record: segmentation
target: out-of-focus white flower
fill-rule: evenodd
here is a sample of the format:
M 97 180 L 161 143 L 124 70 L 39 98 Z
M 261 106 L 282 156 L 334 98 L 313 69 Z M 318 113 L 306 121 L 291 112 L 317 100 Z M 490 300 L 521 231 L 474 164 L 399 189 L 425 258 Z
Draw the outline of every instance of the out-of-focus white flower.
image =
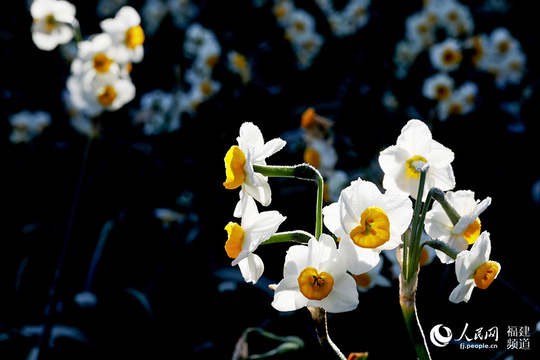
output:
M 442 1 L 430 1 L 427 6 L 427 10 L 434 14 L 437 18 L 438 25 L 445 29 L 448 35 L 454 37 L 470 35 L 474 29 L 474 23 L 470 9 L 467 6 L 463 5 L 456 1 L 452 0 L 446 0 Z
M 236 51 L 230 51 L 227 55 L 228 63 L 228 67 L 230 71 L 234 73 L 239 75 L 241 80 L 244 85 L 250 82 L 252 77 L 250 64 L 245 56 Z
M 311 138 L 307 137 L 306 140 L 307 145 L 304 154 L 304 162 L 309 164 L 318 169 L 325 179 L 334 171 L 338 158 L 335 148 L 333 147 L 331 139 L 327 140 L 319 138 Z
M 170 209 L 166 208 L 157 208 L 155 209 L 154 210 L 154 216 L 162 222 L 162 225 L 164 229 L 166 229 L 170 228 L 172 224 L 182 221 L 186 216 L 185 214 L 182 214 Z
M 140 102 L 140 108 L 134 116 L 134 124 L 143 124 L 143 132 L 147 135 L 151 135 L 174 131 L 180 128 L 181 122 L 180 116 L 181 116 L 180 108 L 176 103 L 174 94 L 157 89 L 142 95 Z
M 409 227 L 413 212 L 412 203 L 409 198 L 401 194 L 382 194 L 374 183 L 359 179 L 352 182 L 350 186 L 343 190 L 337 202 L 323 208 L 324 222 L 327 228 L 340 239 L 339 251 L 342 257 L 347 263 L 347 269 L 354 274 L 362 274 L 373 268 L 379 261 L 381 251 L 395 248 L 402 243 L 401 236 Z
M 49 51 L 55 49 L 58 45 L 68 43 L 74 36 L 73 27 L 69 24 L 73 21 L 76 11 L 75 6 L 68 2 L 63 0 L 34 0 L 30 7 L 30 12 L 33 19 L 32 30 L 32 38 L 35 44 L 39 49 Z
M 116 48 L 116 55 L 117 61 L 123 64 L 131 62 L 136 63 L 140 62 L 143 58 L 144 54 L 143 44 L 145 39 L 144 31 L 140 25 L 141 19 L 137 11 L 133 8 L 129 6 L 124 6 L 116 13 L 115 17 L 101 21 L 100 26 L 103 31 L 111 36 L 113 43 Z
M 455 267 L 456 274 L 459 284 L 452 292 L 450 296 L 450 301 L 454 303 L 465 302 L 469 301 L 475 286 L 485 290 L 497 277 L 501 269 L 501 265 L 497 262 L 489 260 L 491 249 L 491 243 L 489 233 L 484 230 L 470 250 L 463 251 L 457 255 Z
M 235 209 L 234 214 L 235 218 L 244 216 L 250 195 L 264 206 L 268 206 L 271 201 L 271 190 L 266 177 L 259 173 L 254 171 L 253 165 L 266 165 L 266 158 L 274 154 L 285 146 L 286 142 L 278 137 L 265 143 L 261 132 L 257 126 L 249 122 L 241 124 L 240 131 L 240 135 L 237 139 L 238 144 L 231 147 L 225 156 L 226 180 L 223 184 L 226 189 L 235 189 L 241 186 L 240 196 L 240 200 Z
M 442 71 L 452 71 L 458 68 L 460 65 L 463 57 L 462 54 L 461 44 L 457 40 L 452 38 L 449 38 L 442 42 L 432 45 L 429 50 L 429 54 L 432 66 L 436 69 Z
M 457 192 L 448 191 L 445 195 L 447 200 L 461 217 L 455 227 L 439 202 L 434 202 L 432 208 L 426 215 L 425 228 L 428 235 L 445 243 L 452 247 L 458 251 L 466 250 L 469 245 L 474 243 L 480 235 L 481 229 L 480 214 L 487 209 L 491 202 L 491 198 L 487 198 L 482 201 L 475 200 L 473 191 L 465 190 L 455 191 Z M 448 264 L 454 262 L 452 258 L 437 249 L 436 253 L 442 263 Z
M 435 23 L 435 19 L 428 11 L 420 11 L 408 17 L 405 21 L 405 39 L 416 48 L 421 50 L 430 46 L 435 43 L 435 35 L 434 31 Z
M 279 311 L 294 311 L 305 306 L 320 307 L 329 312 L 336 313 L 350 311 L 356 308 L 359 301 L 354 279 L 346 272 L 346 268 L 337 249 L 334 240 L 326 234 L 322 234 L 318 241 L 313 238 L 309 240 L 308 246 L 300 245 L 291 246 L 287 252 L 284 269 L 284 278 L 280 281 L 275 290 L 274 300 L 271 305 Z
M 334 202 L 338 200 L 342 190 L 350 183 L 348 174 L 342 170 L 335 170 L 330 174 L 328 175 L 325 184 L 324 200 L 329 203 Z
M 184 51 L 184 55 L 189 58 L 194 58 L 198 54 L 201 47 L 208 43 L 218 43 L 217 39 L 212 31 L 203 27 L 203 26 L 198 23 L 193 23 L 186 29 L 184 42 L 183 47 Z
M 228 238 L 225 245 L 225 249 L 229 257 L 233 259 L 232 266 L 238 265 L 246 282 L 257 283 L 264 270 L 264 265 L 260 257 L 253 253 L 262 242 L 269 239 L 277 230 L 280 225 L 286 218 L 277 211 L 267 211 L 259 213 L 255 202 L 252 198 L 248 198 L 246 205 L 246 210 L 242 218 L 240 225 L 235 222 L 229 222 L 225 228 L 228 234 Z
M 438 73 L 424 80 L 423 88 L 422 89 L 422 93 L 426 98 L 434 100 L 441 101 L 448 99 L 452 94 L 454 87 L 454 79 L 449 76 L 445 73 Z
M 180 29 L 185 29 L 189 22 L 198 15 L 199 11 L 197 6 L 190 0 L 168 0 L 167 5 L 169 9 L 169 13 L 171 14 L 173 22 L 176 27 Z
M 97 74 L 95 73 L 102 74 L 109 73 L 120 74 L 120 66 L 116 61 L 116 49 L 113 45 L 111 37 L 107 33 L 102 33 L 94 36 L 87 40 L 83 41 L 78 44 L 78 51 L 77 56 L 72 63 L 71 68 L 71 72 L 74 74 L 83 76 L 91 76 Z
M 51 117 L 49 113 L 42 111 L 31 112 L 27 110 L 24 110 L 20 112 L 9 116 L 8 121 L 13 128 L 10 137 L 10 141 L 13 143 L 28 143 L 43 132 L 43 130 L 51 124 Z
M 71 96 L 71 100 L 74 107 L 80 111 L 91 117 L 101 114 L 104 110 L 111 111 L 116 111 L 134 98 L 135 94 L 135 87 L 130 78 L 124 78 L 110 72 L 103 74 L 98 74 L 84 73 L 80 75 L 72 74 L 68 79 L 66 84 Z
M 162 21 L 168 13 L 169 9 L 167 5 L 161 0 L 147 0 L 141 9 L 141 13 L 142 21 L 144 24 L 144 28 L 145 34 L 149 36 L 154 35 L 159 28 Z
M 358 291 L 362 292 L 366 292 L 370 289 L 376 286 L 387 287 L 391 287 L 391 282 L 385 277 L 381 273 L 383 263 L 381 260 L 374 268 L 367 272 L 362 274 L 356 275 L 352 275 L 356 283 Z
M 426 124 L 419 120 L 413 119 L 404 126 L 397 140 L 396 145 L 392 145 L 381 152 L 379 156 L 379 164 L 384 172 L 383 187 L 388 191 L 395 191 L 407 194 L 416 200 L 420 179 L 420 173 L 417 166 L 429 166 L 426 176 L 422 202 L 426 199 L 429 189 L 436 187 L 444 191 L 453 189 L 455 185 L 455 180 L 451 163 L 454 158 L 454 152 L 432 139 L 432 134 Z
M 450 97 L 438 103 L 437 108 L 437 112 L 439 120 L 444 121 L 451 115 L 465 115 L 474 110 L 478 91 L 477 85 L 471 82 L 466 82 L 453 92 Z

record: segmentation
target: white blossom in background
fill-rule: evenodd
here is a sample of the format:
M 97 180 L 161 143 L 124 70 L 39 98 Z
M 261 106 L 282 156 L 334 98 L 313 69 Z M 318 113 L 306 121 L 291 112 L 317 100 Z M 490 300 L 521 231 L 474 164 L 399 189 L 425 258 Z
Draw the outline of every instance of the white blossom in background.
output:
M 144 55 L 144 50 L 143 45 L 145 38 L 143 29 L 140 25 L 141 19 L 137 11 L 129 6 L 124 6 L 116 13 L 115 17 L 103 20 L 100 24 L 101 30 L 111 36 L 113 44 L 116 48 L 116 55 L 117 61 L 124 64 L 129 62 L 136 63 L 140 62 Z
M 45 128 L 51 124 L 51 116 L 48 112 L 40 111 L 33 112 L 26 110 L 20 112 L 9 116 L 8 121 L 12 127 L 12 131 L 9 138 L 12 143 L 28 143 L 41 134 Z
M 39 49 L 49 51 L 55 49 L 58 45 L 68 43 L 74 36 L 74 31 L 71 24 L 75 16 L 76 10 L 74 5 L 64 0 L 34 0 L 30 7 L 30 13 L 33 19 L 32 28 L 31 27 L 33 41 Z
M 175 99 L 175 94 L 157 89 L 141 95 L 139 110 L 134 114 L 134 125 L 141 124 L 144 135 L 153 135 L 168 132 L 172 132 L 179 129 L 181 125 L 181 111 Z

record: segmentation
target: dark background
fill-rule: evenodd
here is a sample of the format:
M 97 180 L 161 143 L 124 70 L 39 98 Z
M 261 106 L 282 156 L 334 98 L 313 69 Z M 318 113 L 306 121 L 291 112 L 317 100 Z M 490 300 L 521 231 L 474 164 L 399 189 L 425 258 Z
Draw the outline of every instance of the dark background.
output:
M 304 339 L 305 349 L 279 358 L 320 358 L 320 350 L 307 309 L 282 314 L 271 307 L 272 295 L 265 285 L 281 280 L 286 243 L 257 249 L 266 266 L 264 276 L 256 286 L 244 283 L 238 268 L 232 268 L 223 248 L 227 236 L 223 228 L 230 220 L 239 192 L 224 190 L 223 156 L 236 139 L 240 125 L 247 120 L 259 125 L 266 141 L 298 129 L 302 112 L 310 106 L 335 122 L 335 146 L 340 157 L 336 167 L 353 175 L 362 172 L 380 183 L 377 173 L 367 172 L 381 150 L 394 143 L 403 125 L 411 118 L 410 104 L 425 118 L 432 104 L 421 97 L 421 83 L 429 72 L 421 57 L 404 81 L 394 78 L 392 59 L 396 42 L 404 37 L 404 19 L 421 8 L 421 2 L 372 1 L 369 25 L 343 40 L 332 36 L 322 13 L 310 0 L 295 2 L 316 17 L 317 31 L 325 37 L 325 44 L 311 67 L 301 72 L 295 65 L 293 52 L 271 12 L 271 1 L 259 9 L 246 1 L 194 1 L 201 11 L 195 21 L 214 31 L 222 47 L 222 60 L 230 49 L 246 54 L 252 63 L 254 82 L 244 86 L 220 61 L 212 77 L 222 83 L 221 91 L 192 116 L 184 115 L 179 131 L 147 137 L 130 120 L 141 95 L 157 88 L 170 92 L 178 85 L 173 74 L 177 65 L 184 69 L 188 61 L 182 55 L 183 31 L 174 27 L 167 16 L 154 36 L 145 38 L 145 57 L 131 72 L 138 96 L 121 110 L 101 116 L 103 131 L 90 146 L 58 293 L 59 304 L 55 323 L 79 330 L 89 340 L 85 345 L 77 335 L 58 338 L 50 359 L 162 358 L 230 358 L 244 329 L 257 326 L 281 336 L 295 335 Z M 482 228 L 490 232 L 493 247 L 491 258 L 502 263 L 501 275 L 486 291 L 475 289 L 470 303 L 452 304 L 447 299 L 457 282 L 453 270 L 436 260 L 419 274 L 418 311 L 426 336 L 437 323 L 450 327 L 457 338 L 467 324 L 469 338 L 476 328 L 499 328 L 498 351 L 506 350 L 507 326 L 528 326 L 533 332 L 540 318 L 537 270 L 539 205 L 532 195 L 532 186 L 538 179 L 538 111 L 539 71 L 537 18 L 531 2 L 512 2 L 505 13 L 481 11 L 484 1 L 464 1 L 472 10 L 478 34 L 504 25 L 520 43 L 527 56 L 527 73 L 520 85 L 496 90 L 490 78 L 478 77 L 481 98 L 476 110 L 470 115 L 430 122 L 434 138 L 455 152 L 456 189 L 472 189 L 480 200 L 490 195 L 493 203 L 482 216 Z M 0 359 L 25 359 L 38 338 L 28 327 L 42 324 L 50 287 L 69 223 L 87 139 L 71 128 L 60 96 L 70 69 L 58 51 L 44 52 L 36 48 L 30 37 L 31 18 L 22 0 L 0 14 L 1 132 L 3 230 L 0 245 Z M 343 352 L 369 351 L 370 359 L 415 358 L 399 309 L 397 281 L 391 288 L 375 288 L 360 296 L 360 306 L 353 312 L 329 315 L 329 334 Z M 279 230 L 312 230 L 314 225 L 315 185 L 297 180 L 270 179 L 274 199 L 269 208 L 289 217 Z M 30 144 L 11 144 L 8 116 L 26 109 L 50 112 L 53 124 Z M 513 355 L 515 359 L 537 358 L 540 348 L 538 334 L 531 337 L 531 349 L 502 353 L 493 350 L 459 350 L 455 343 L 438 349 L 428 341 L 433 358 L 492 359 Z M 105 222 L 114 221 L 91 289 L 98 299 L 95 307 L 81 308 L 73 298 L 83 290 L 92 255 Z M 100 31 L 95 1 L 73 1 L 84 37 Z M 164 230 L 152 211 L 164 206 L 194 218 Z M 293 165 L 302 162 L 302 147 L 292 143 L 268 160 L 269 164 Z M 525 87 L 532 91 L 517 118 L 500 110 L 499 103 L 518 99 Z M 381 102 L 384 91 L 391 88 L 402 103 L 398 111 L 388 111 Z M 269 351 L 275 344 L 250 334 L 250 353 Z M 193 196 L 190 202 L 180 205 L 175 201 L 181 194 Z M 525 131 L 509 131 L 517 121 Z M 143 1 L 128 2 L 139 11 Z M 390 276 L 386 264 L 382 274 Z

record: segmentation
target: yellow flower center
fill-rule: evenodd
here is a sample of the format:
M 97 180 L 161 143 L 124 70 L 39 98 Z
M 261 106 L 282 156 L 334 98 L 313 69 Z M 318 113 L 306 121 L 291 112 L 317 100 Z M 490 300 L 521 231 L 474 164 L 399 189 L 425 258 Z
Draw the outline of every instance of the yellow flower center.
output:
M 234 222 L 229 222 L 225 228 L 228 234 L 228 238 L 225 244 L 225 250 L 229 258 L 235 259 L 239 255 L 242 250 L 242 246 L 244 238 L 244 232 L 241 226 Z
M 477 218 L 474 222 L 469 225 L 465 231 L 464 230 L 463 236 L 467 241 L 469 245 L 474 243 L 476 241 L 480 234 L 481 230 L 481 222 L 479 218 Z
M 304 162 L 305 162 L 311 165 L 316 168 L 319 168 L 320 162 L 320 154 L 314 149 L 309 147 L 305 149 L 304 156 Z
M 117 96 L 117 94 L 113 86 L 111 85 L 106 85 L 100 95 L 98 97 L 98 102 L 104 106 L 109 106 L 113 103 Z
M 416 168 L 417 163 L 420 162 L 427 163 L 427 161 L 424 157 L 420 156 L 413 156 L 413 157 L 409 159 L 406 163 L 406 172 L 409 177 L 419 178 L 420 177 L 420 173 Z
M 446 99 L 450 96 L 451 92 L 448 86 L 442 85 L 440 85 L 436 87 L 435 94 L 437 100 L 441 101 Z
M 321 300 L 328 296 L 331 291 L 333 287 L 334 280 L 332 276 L 328 273 L 324 272 L 319 273 L 316 268 L 310 267 L 306 267 L 300 274 L 297 280 L 299 285 L 300 291 L 305 297 L 311 300 Z
M 142 27 L 140 25 L 131 28 L 126 31 L 125 43 L 127 47 L 131 48 L 129 49 L 134 49 L 138 46 L 142 45 L 144 43 L 145 37 Z
M 308 128 L 312 127 L 315 123 L 316 119 L 315 120 L 316 116 L 315 109 L 311 107 L 304 111 L 302 115 L 301 120 L 301 127 L 304 128 Z
M 474 276 L 474 280 L 477 287 L 481 289 L 485 289 L 489 287 L 489 286 L 493 281 L 497 275 L 500 269 L 499 263 L 492 261 L 488 261 L 480 266 L 476 271 Z
M 365 248 L 376 248 L 387 242 L 390 238 L 390 225 L 389 220 L 385 212 L 380 207 L 368 207 L 361 215 L 360 224 L 353 229 L 350 233 L 350 237 L 356 245 Z
M 357 285 L 362 288 L 368 288 L 371 283 L 371 276 L 367 273 L 363 273 L 365 274 L 353 275 L 353 277 Z
M 108 72 L 111 64 L 113 63 L 113 60 L 107 57 L 104 53 L 98 53 L 94 55 L 93 60 L 93 65 L 97 72 L 102 73 Z
M 226 180 L 223 184 L 226 189 L 235 189 L 239 187 L 244 182 L 245 174 L 243 168 L 245 164 L 246 160 L 245 156 L 243 152 L 237 145 L 231 147 L 224 158 L 226 170 Z
M 462 54 L 451 49 L 447 49 L 443 52 L 442 56 L 442 60 L 444 64 L 449 65 L 453 65 L 461 62 L 462 58 Z
M 49 34 L 57 27 L 57 23 L 58 23 L 54 16 L 55 15 L 50 14 L 45 17 L 45 31 Z

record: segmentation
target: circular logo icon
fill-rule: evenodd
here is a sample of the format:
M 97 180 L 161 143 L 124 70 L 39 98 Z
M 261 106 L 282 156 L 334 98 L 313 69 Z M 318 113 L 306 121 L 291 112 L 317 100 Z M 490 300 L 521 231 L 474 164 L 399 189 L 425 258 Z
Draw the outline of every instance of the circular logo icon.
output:
M 450 328 L 443 326 L 443 324 L 438 324 L 431 329 L 430 334 L 430 339 L 433 344 L 434 345 L 438 347 L 445 347 L 451 340 L 452 336 L 452 332 Z M 442 330 L 443 332 L 440 331 Z

